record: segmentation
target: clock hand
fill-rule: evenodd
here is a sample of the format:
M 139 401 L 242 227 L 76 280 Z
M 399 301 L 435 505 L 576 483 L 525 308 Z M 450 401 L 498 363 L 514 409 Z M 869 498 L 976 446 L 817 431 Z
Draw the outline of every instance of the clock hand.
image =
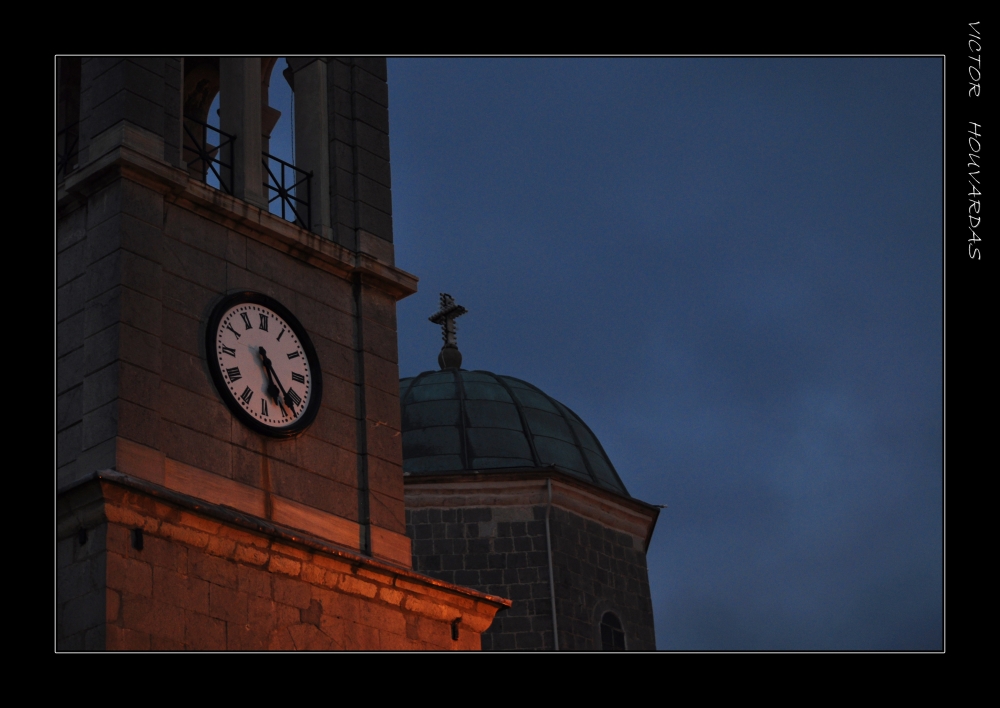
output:
M 271 367 L 271 373 L 274 377 L 276 383 L 281 391 L 282 395 L 284 399 L 284 403 L 288 406 L 294 416 L 294 405 L 289 395 L 285 390 L 281 384 L 276 374 Z
M 268 381 L 267 394 L 272 398 L 282 411 L 283 415 L 287 415 L 279 395 L 280 382 L 276 387 L 277 377 L 273 370 L 273 368 L 264 348 L 260 346 L 259 350 L 264 367 L 268 377 Z M 283 395 L 283 390 L 280 391 Z
M 275 382 L 280 390 L 285 403 L 291 410 L 294 416 L 294 405 L 279 380 L 263 347 L 261 347 L 260 350 L 263 363 L 268 373 L 269 377 L 273 377 L 274 382 Z M 278 403 L 281 407 L 281 402 L 279 399 Z
M 279 389 L 274 383 L 271 369 L 267 366 L 266 371 L 268 375 L 268 393 L 279 407 L 281 410 L 283 415 L 288 415 L 283 405 Z
M 271 367 L 270 372 L 273 376 L 281 392 L 284 399 L 284 403 L 288 406 L 294 416 L 294 405 L 291 399 L 288 394 L 282 386 L 275 373 Z M 279 400 L 279 407 L 281 404 Z

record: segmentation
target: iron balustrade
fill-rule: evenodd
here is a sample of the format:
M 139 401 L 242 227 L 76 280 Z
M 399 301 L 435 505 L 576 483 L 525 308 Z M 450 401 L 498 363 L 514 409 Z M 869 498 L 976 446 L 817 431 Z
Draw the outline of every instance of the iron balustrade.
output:
M 221 190 L 232 195 L 233 151 L 236 137 L 196 119 L 185 117 L 184 122 L 185 141 L 184 150 L 189 173 L 207 184 L 209 172 L 217 179 Z M 274 213 L 280 213 L 281 217 L 309 230 L 311 223 L 311 208 L 310 197 L 312 173 L 304 171 L 278 157 L 262 152 L 262 163 L 265 170 L 264 188 L 269 210 L 274 204 Z M 218 145 L 213 145 L 208 141 L 209 130 L 218 136 Z
M 280 199 L 280 216 L 308 230 L 311 225 L 311 209 L 310 198 L 312 173 L 297 168 L 293 165 L 265 152 L 262 161 L 266 171 L 266 178 L 264 182 L 265 192 L 268 199 L 269 211 L 273 202 Z M 278 163 L 278 177 L 272 169 L 271 162 Z M 286 181 L 286 171 L 290 173 L 290 180 Z M 291 212 L 292 218 L 286 215 L 286 209 Z M 304 220 L 301 211 L 305 212 Z M 286 183 L 293 180 L 292 184 Z
M 65 177 L 71 168 L 75 166 L 77 155 L 77 149 L 79 138 L 79 122 L 67 126 L 57 132 L 57 145 L 56 149 L 57 165 L 57 178 Z
M 184 145 L 185 160 L 192 175 L 207 183 L 209 170 L 218 181 L 220 189 L 228 194 L 233 194 L 232 176 L 233 172 L 233 151 L 236 137 L 228 134 L 213 126 L 190 117 L 184 117 L 185 140 Z M 218 135 L 218 145 L 210 144 L 208 138 L 208 130 Z M 228 153 L 228 161 L 224 160 L 226 153 Z

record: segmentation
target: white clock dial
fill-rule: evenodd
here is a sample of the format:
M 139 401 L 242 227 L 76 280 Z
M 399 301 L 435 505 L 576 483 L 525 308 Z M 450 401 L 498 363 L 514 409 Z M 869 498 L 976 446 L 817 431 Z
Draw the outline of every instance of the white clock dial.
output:
M 305 347 L 289 323 L 271 308 L 252 302 L 241 302 L 230 307 L 223 312 L 216 328 L 214 353 L 227 394 L 247 414 L 268 429 L 286 428 L 300 421 L 309 409 L 314 390 L 314 377 Z

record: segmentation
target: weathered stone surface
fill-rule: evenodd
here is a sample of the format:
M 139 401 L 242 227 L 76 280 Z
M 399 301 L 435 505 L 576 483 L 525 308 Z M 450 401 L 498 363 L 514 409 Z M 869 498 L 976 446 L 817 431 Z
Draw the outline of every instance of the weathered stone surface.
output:
M 384 58 L 329 58 L 326 140 L 330 145 L 327 208 L 334 222 L 309 233 L 253 205 L 188 177 L 182 154 L 181 125 L 185 87 L 181 58 L 132 59 L 82 58 L 79 102 L 80 158 L 59 183 L 57 222 L 57 475 L 61 485 L 113 468 L 209 502 L 276 519 L 304 532 L 357 549 L 368 535 L 357 532 L 361 514 L 369 514 L 376 531 L 371 552 L 406 566 L 398 401 L 395 301 L 415 288 L 413 277 L 393 269 L 386 68 Z M 385 581 L 357 575 L 354 561 L 335 571 L 326 559 L 298 557 L 292 550 L 275 551 L 265 537 L 155 507 L 121 504 L 105 513 L 112 546 L 95 559 L 61 572 L 60 598 L 61 648 L 231 648 L 248 649 L 350 647 L 382 648 L 471 647 L 465 634 L 454 644 L 449 630 L 377 611 L 361 618 L 361 608 L 331 624 L 324 601 L 302 590 L 276 596 L 278 579 L 401 612 L 406 594 Z M 205 323 L 215 304 L 226 294 L 248 289 L 272 296 L 295 313 L 315 342 L 324 379 L 322 409 L 310 430 L 293 440 L 268 439 L 239 422 L 216 392 L 205 357 Z M 141 528 L 146 545 L 134 546 L 130 534 Z M 387 554 L 392 531 L 403 551 Z M 329 535 L 341 521 L 352 533 Z
M 497 617 L 482 637 L 483 650 L 550 650 L 554 648 L 545 525 L 545 505 L 517 507 L 419 508 L 406 511 L 406 532 L 413 540 L 413 568 L 434 577 L 514 600 L 511 609 Z M 655 650 L 652 611 L 644 552 L 634 546 L 632 537 L 606 528 L 563 509 L 553 507 L 550 520 L 557 615 L 561 650 L 599 650 L 597 628 L 603 607 L 617 613 L 625 626 L 629 649 Z
M 182 510 L 168 503 L 108 482 L 90 482 L 104 508 L 104 523 L 89 531 L 86 544 L 78 534 L 60 540 L 57 566 L 58 648 L 67 650 L 102 649 L 120 650 L 179 649 L 214 650 L 447 649 L 478 650 L 481 635 L 502 603 L 355 555 L 330 553 L 238 527 L 195 510 Z M 68 511 L 95 495 L 76 491 L 60 508 Z M 451 625 L 457 618 L 460 629 L 456 640 Z M 143 530 L 141 543 L 136 542 L 136 527 Z

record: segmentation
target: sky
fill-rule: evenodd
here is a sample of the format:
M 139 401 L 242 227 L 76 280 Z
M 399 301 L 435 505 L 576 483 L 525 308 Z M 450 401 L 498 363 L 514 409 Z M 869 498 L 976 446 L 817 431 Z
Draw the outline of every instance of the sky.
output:
M 942 648 L 942 63 L 934 58 L 391 59 L 388 65 L 394 236 L 397 266 L 420 277 L 419 292 L 398 305 L 400 376 L 436 369 L 441 330 L 427 321 L 444 291 L 470 310 L 457 324 L 463 367 L 523 378 L 573 409 L 594 430 L 633 497 L 665 507 L 646 555 L 659 650 L 930 650 Z

